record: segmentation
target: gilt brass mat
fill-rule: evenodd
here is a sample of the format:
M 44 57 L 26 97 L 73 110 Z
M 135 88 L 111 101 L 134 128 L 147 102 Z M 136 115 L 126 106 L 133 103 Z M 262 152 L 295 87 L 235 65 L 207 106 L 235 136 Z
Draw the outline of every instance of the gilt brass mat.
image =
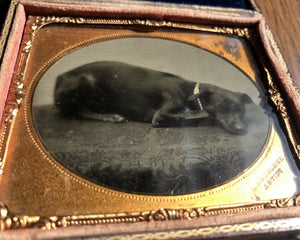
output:
M 216 184 L 190 193 L 171 195 L 150 193 L 144 194 L 117 190 L 89 180 L 79 172 L 61 163 L 60 155 L 53 153 L 41 136 L 33 122 L 33 96 L 41 78 L 53 64 L 65 56 L 86 46 L 119 39 L 159 39 L 175 41 L 203 49 L 227 61 L 248 78 L 261 95 L 262 101 L 267 101 L 267 90 L 272 94 L 272 100 L 281 107 L 278 115 L 288 114 L 280 95 L 273 81 L 273 73 L 252 54 L 250 45 L 255 44 L 255 32 L 247 28 L 231 28 L 182 24 L 167 22 L 136 20 L 122 20 L 46 17 L 31 17 L 27 23 L 15 75 L 6 107 L 5 119 L 2 124 L 1 139 L 2 168 L 3 172 L 0 179 L 0 200 L 12 211 L 21 216 L 66 216 L 63 221 L 55 219 L 62 225 L 65 220 L 70 225 L 87 224 L 88 215 L 99 214 L 105 215 L 93 215 L 93 224 L 102 219 L 109 222 L 136 222 L 162 216 L 173 219 L 197 217 L 207 215 L 241 212 L 270 207 L 292 206 L 297 204 L 296 195 L 298 194 L 299 172 L 292 154 L 294 150 L 288 146 L 288 141 L 296 148 L 296 139 L 289 120 L 282 121 L 287 125 L 287 135 L 285 135 L 278 122 L 282 122 L 281 118 L 272 113 L 272 108 L 267 104 L 267 116 L 262 115 L 263 125 L 257 124 L 266 129 L 266 137 L 256 150 L 258 154 L 235 174 L 227 179 Z M 174 209 L 173 213 L 158 209 Z M 42 109 L 39 116 L 47 115 L 49 108 L 44 115 Z M 197 63 L 190 62 L 193 66 L 197 67 Z M 257 101 L 256 106 L 263 103 Z

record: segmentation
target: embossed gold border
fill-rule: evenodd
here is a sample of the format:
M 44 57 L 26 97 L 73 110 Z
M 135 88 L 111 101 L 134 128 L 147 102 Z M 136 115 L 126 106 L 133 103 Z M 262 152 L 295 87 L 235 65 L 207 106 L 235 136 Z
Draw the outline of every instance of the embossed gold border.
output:
M 181 4 L 181 5 L 174 3 L 173 4 L 169 3 L 160 3 L 160 9 L 163 5 L 167 9 L 173 8 L 177 10 L 180 5 L 181 10 L 192 11 L 194 10 L 199 11 L 206 11 L 215 14 L 219 14 L 231 16 L 242 16 L 245 14 L 253 14 L 253 16 L 259 16 L 260 11 L 256 4 L 255 0 L 248 0 L 255 12 L 250 10 L 231 8 L 227 8 L 207 6 L 201 6 L 193 4 Z M 110 6 L 114 6 L 114 4 L 124 4 L 127 6 L 134 4 L 138 6 L 156 7 L 155 3 L 153 3 L 146 1 L 140 1 L 132 0 L 128 3 L 124 3 L 124 1 L 116 0 L 108 2 L 107 0 L 96 0 L 98 1 L 88 0 L 85 1 L 81 0 L 45 0 L 43 1 L 37 1 L 39 2 L 67 4 L 79 4 L 96 5 L 100 4 Z M 0 61 L 2 58 L 4 49 L 9 33 L 11 27 L 14 14 L 16 7 L 22 0 L 13 0 L 10 2 L 10 6 L 7 13 L 5 22 L 3 26 L 0 41 Z
M 162 209 L 150 211 L 131 213 L 84 215 L 58 216 L 36 216 L 18 215 L 12 212 L 6 207 L 4 203 L 0 203 L 0 230 L 11 229 L 34 227 L 40 227 L 46 229 L 61 227 L 84 225 L 92 225 L 110 223 L 120 223 L 185 219 L 199 218 L 207 216 L 233 214 L 269 208 L 278 208 L 296 206 L 300 206 L 300 202 L 299 197 L 289 197 L 291 198 L 278 199 L 258 202 L 219 206 L 213 207 L 214 206 L 186 209 Z M 9 135 L 8 134 L 23 98 L 24 98 L 23 81 L 32 44 L 36 31 L 49 24 L 53 23 L 86 24 L 107 24 L 149 26 L 159 26 L 183 29 L 190 29 L 215 33 L 223 33 L 242 37 L 251 41 L 255 38 L 255 31 L 249 28 L 221 27 L 215 27 L 201 26 L 194 24 L 183 24 L 164 21 L 134 20 L 91 19 L 64 17 L 35 17 L 28 20 L 32 21 L 25 30 L 25 36 L 29 36 L 23 42 L 18 62 L 19 62 L 11 88 L 4 114 L 0 142 L 1 166 L 2 170 L 4 163 L 2 159 L 5 153 L 6 142 Z M 268 77 L 269 91 L 271 95 L 271 99 L 277 107 L 279 112 L 284 120 L 287 127 L 288 134 L 294 147 L 295 151 L 299 159 L 300 153 L 300 149 L 299 144 L 283 99 L 275 83 L 272 78 L 272 75 L 266 67 L 265 72 Z
M 300 206 L 300 194 L 297 197 L 293 197 L 281 199 L 264 201 L 252 203 L 248 203 L 210 207 L 205 207 L 186 209 L 161 209 L 154 211 L 150 211 L 130 213 L 95 214 L 91 215 L 52 216 L 35 216 L 19 215 L 15 214 L 8 209 L 4 203 L 0 202 L 0 231 L 11 229 L 17 229 L 38 227 L 44 229 L 54 229 L 63 227 L 104 224 L 119 223 L 130 223 L 145 222 L 162 221 L 177 220 L 201 218 L 209 216 L 216 216 L 232 214 L 237 214 L 246 212 L 271 208 L 282 208 L 287 207 Z

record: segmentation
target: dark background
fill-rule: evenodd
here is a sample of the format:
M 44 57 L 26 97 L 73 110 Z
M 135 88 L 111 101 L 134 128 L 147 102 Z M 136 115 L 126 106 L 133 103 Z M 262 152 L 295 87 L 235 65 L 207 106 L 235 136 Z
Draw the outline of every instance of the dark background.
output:
M 0 22 L 1 30 L 5 19 L 5 18 L 10 2 L 10 0 L 0 0 Z

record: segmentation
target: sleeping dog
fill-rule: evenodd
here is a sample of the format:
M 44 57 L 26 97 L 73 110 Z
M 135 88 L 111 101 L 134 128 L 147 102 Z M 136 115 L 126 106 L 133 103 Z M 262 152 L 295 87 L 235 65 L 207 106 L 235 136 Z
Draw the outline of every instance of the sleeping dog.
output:
M 196 122 L 200 123 L 204 119 L 208 119 L 213 120 L 218 123 L 228 132 L 235 134 L 242 134 L 246 132 L 247 126 L 244 120 L 245 108 L 245 104 L 253 102 L 248 95 L 236 92 L 229 91 L 210 84 L 205 84 L 189 81 L 175 75 L 119 62 L 106 62 L 96 62 L 84 65 L 61 75 L 57 79 L 55 89 L 55 104 L 64 114 L 77 117 L 97 119 L 102 121 L 121 122 L 126 119 L 129 120 L 143 122 L 151 122 L 154 127 L 161 127 L 189 125 Z

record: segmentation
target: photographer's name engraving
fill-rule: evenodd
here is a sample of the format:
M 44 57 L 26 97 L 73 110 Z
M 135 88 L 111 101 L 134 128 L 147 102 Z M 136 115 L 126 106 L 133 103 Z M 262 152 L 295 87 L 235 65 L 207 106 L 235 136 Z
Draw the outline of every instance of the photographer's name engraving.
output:
M 264 187 L 264 190 L 268 190 L 272 184 L 276 181 L 283 172 L 282 168 L 279 167 L 280 164 L 284 161 L 284 157 L 280 156 L 271 166 L 265 173 L 264 175 L 260 177 L 257 183 L 255 188 L 252 190 L 255 191 L 262 186 Z
M 275 181 L 283 172 L 284 171 L 280 168 L 278 168 L 267 181 L 264 185 L 264 189 L 266 190 L 270 189 L 269 188 Z

